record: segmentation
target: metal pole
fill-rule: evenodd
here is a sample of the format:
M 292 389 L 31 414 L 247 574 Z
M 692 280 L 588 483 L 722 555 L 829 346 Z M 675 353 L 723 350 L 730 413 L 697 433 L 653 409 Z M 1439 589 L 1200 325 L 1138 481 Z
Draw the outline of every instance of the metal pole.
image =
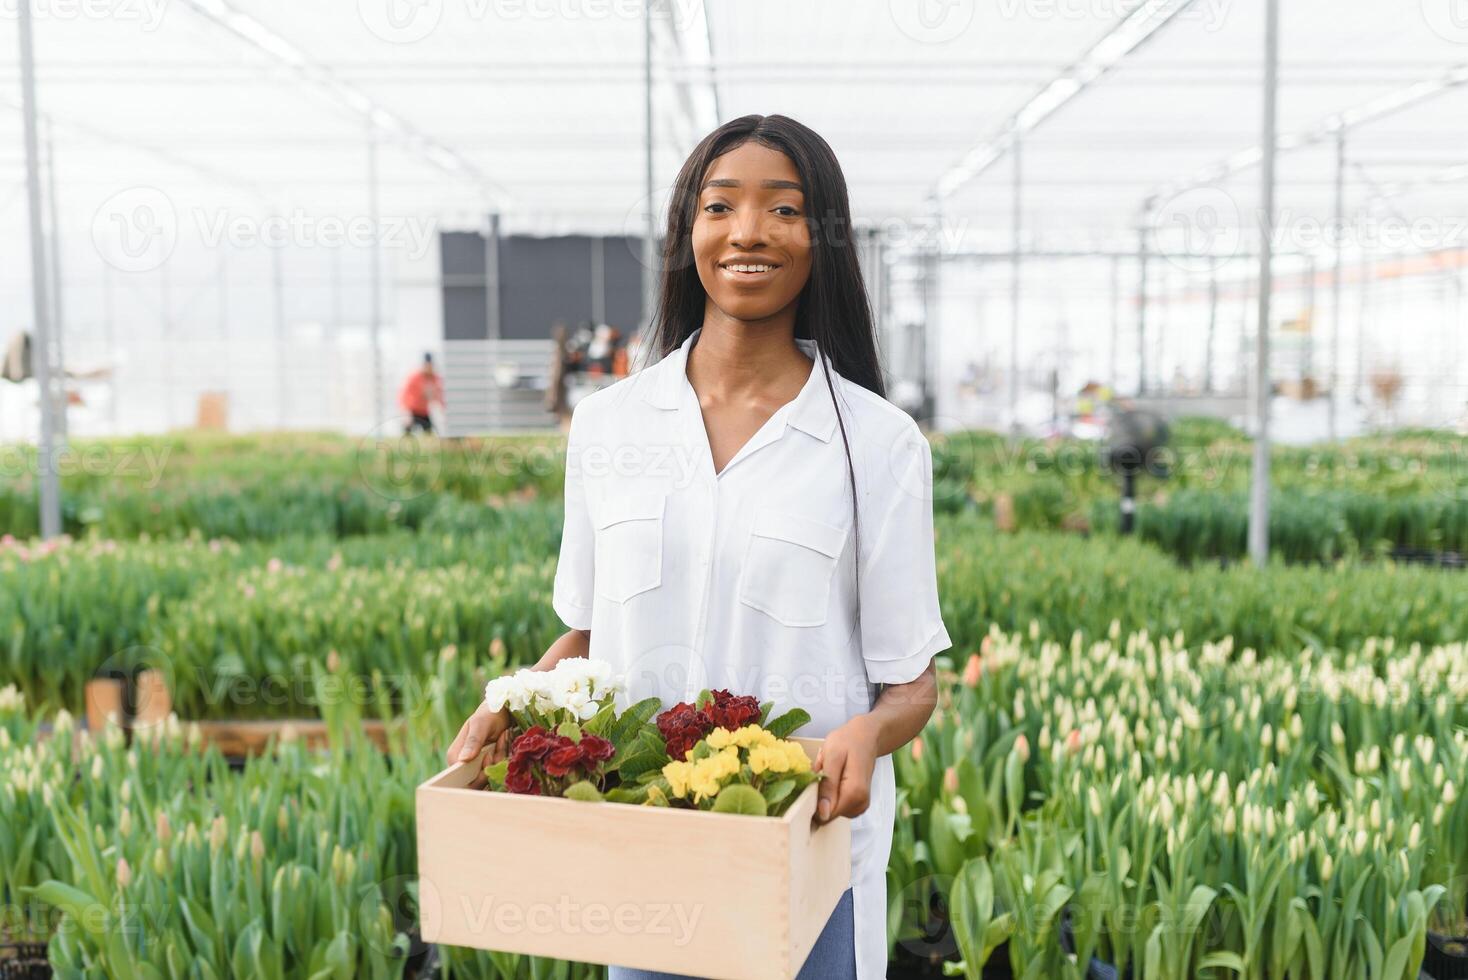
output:
M 1113 256 L 1110 261 L 1111 269 L 1111 328 L 1108 377 L 1108 383 L 1114 392 L 1119 384 L 1117 379 L 1119 356 L 1120 308 L 1120 279 L 1119 258 Z
M 1160 279 L 1159 310 L 1157 335 L 1158 353 L 1156 360 L 1156 370 L 1158 375 L 1159 387 L 1164 396 L 1172 392 L 1172 383 L 1167 373 L 1167 343 L 1172 317 L 1172 303 L 1171 299 L 1172 281 L 1172 269 L 1170 263 L 1163 263 Z
M 51 331 L 47 272 L 41 203 L 35 74 L 33 55 L 31 0 L 20 0 L 18 26 L 21 66 L 22 110 L 26 167 L 34 326 L 33 362 L 40 392 L 40 428 L 37 457 L 40 498 L 39 531 L 44 540 L 61 534 L 60 488 L 54 457 L 55 445 L 55 403 L 51 374 L 50 337 Z
M 941 303 L 941 291 L 943 267 L 942 244 L 942 224 L 941 203 L 937 202 L 933 209 L 935 235 L 931 247 L 931 277 L 929 283 L 931 294 L 931 306 L 926 312 L 924 327 L 925 370 L 924 385 L 925 398 L 924 413 L 930 419 L 938 415 L 938 404 L 941 387 L 941 336 L 942 326 Z
M 657 286 L 657 273 L 656 226 L 654 208 L 654 130 L 652 64 L 652 0 L 646 0 L 644 7 L 644 103 L 645 223 L 643 247 L 643 305 L 642 328 L 650 326 L 654 317 Z
M 60 253 L 60 227 L 58 216 L 55 144 L 53 123 L 48 116 L 45 120 L 45 145 L 47 184 L 47 200 L 50 229 L 50 286 L 53 298 L 52 361 L 54 368 L 53 378 L 57 386 L 55 423 L 59 447 L 64 449 L 67 443 L 69 427 L 65 374 L 65 324 Z
M 110 430 L 113 435 L 118 434 L 117 397 L 117 387 L 118 381 L 115 351 L 115 309 L 113 275 L 113 269 L 111 263 L 104 261 L 102 265 L 103 285 L 103 329 L 105 360 L 107 365 L 109 384 L 109 416 Z
M 1346 147 L 1347 133 L 1344 127 L 1337 132 L 1333 230 L 1335 235 L 1332 280 L 1332 328 L 1330 352 L 1330 369 L 1327 377 L 1328 399 L 1328 436 L 1331 441 L 1338 439 L 1338 413 L 1337 398 L 1340 374 L 1339 368 L 1341 323 L 1344 221 L 1344 185 L 1346 165 Z
M 1009 410 L 1011 435 L 1017 436 L 1020 431 L 1018 408 L 1019 404 L 1019 349 L 1021 301 L 1021 264 L 1023 165 L 1021 140 L 1016 132 L 1012 149 L 1013 160 L 1012 189 L 1011 322 L 1009 378 Z
M 1305 257 L 1306 268 L 1305 299 L 1305 309 L 1309 318 L 1304 324 L 1309 328 L 1304 332 L 1301 371 L 1302 377 L 1314 377 L 1314 354 L 1317 295 L 1316 282 L 1317 268 L 1314 254 Z
M 1139 397 L 1147 393 L 1147 358 L 1146 335 L 1148 260 L 1147 234 L 1145 217 L 1138 230 L 1138 252 L 1139 274 L 1137 328 L 1137 351 L 1139 375 L 1137 389 Z
M 337 398 L 340 352 L 340 339 L 344 322 L 342 271 L 342 250 L 339 246 L 332 251 L 331 281 L 332 309 L 328 336 L 324 339 L 326 374 L 324 387 L 326 392 L 326 413 L 334 425 L 338 421 L 335 415 Z
M 271 249 L 272 263 L 272 284 L 277 355 L 278 425 L 284 430 L 290 417 L 289 385 L 287 381 L 287 374 L 290 366 L 287 348 L 286 326 L 283 287 L 283 244 Z
M 1256 376 L 1257 430 L 1255 438 L 1248 535 L 1250 556 L 1256 567 L 1267 563 L 1269 550 L 1270 418 L 1270 339 L 1277 121 L 1279 26 L 1279 0 L 1266 0 L 1265 68 L 1261 182 L 1260 251 Z
M 592 316 L 594 322 L 600 324 L 607 320 L 606 306 L 606 291 L 604 245 L 605 239 L 600 235 L 593 235 L 590 239 L 590 264 Z
M 1218 310 L 1218 282 L 1217 269 L 1211 266 L 1209 276 L 1209 311 L 1205 353 L 1203 387 L 1205 394 L 1214 392 L 1214 357 Z
M 1363 248 L 1361 260 L 1361 276 L 1358 294 L 1358 320 L 1356 328 L 1355 401 L 1358 406 L 1364 406 L 1366 402 L 1365 388 L 1366 360 L 1365 348 L 1366 342 L 1366 325 L 1371 308 L 1374 269 L 1372 260 Z
M 384 422 L 382 353 L 380 339 L 382 320 L 381 285 L 381 265 L 379 219 L 378 137 L 376 125 L 369 121 L 368 132 L 368 168 L 369 210 L 372 233 L 370 249 L 370 305 L 369 322 L 372 374 L 372 399 L 374 428 Z
M 500 258 L 501 218 L 498 212 L 490 213 L 485 256 L 487 336 L 493 340 L 501 339 L 502 330 L 501 317 L 501 307 Z
M 171 318 L 171 284 L 167 262 L 159 266 L 160 310 L 160 366 L 164 399 L 165 424 L 170 430 L 175 426 L 174 401 L 173 342 Z

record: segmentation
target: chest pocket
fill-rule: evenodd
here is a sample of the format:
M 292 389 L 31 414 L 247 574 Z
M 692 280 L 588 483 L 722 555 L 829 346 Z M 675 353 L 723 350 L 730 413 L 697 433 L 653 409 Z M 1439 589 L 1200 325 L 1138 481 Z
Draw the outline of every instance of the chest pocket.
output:
M 664 507 L 667 494 L 652 492 L 639 492 L 604 499 L 594 516 L 595 539 L 594 554 L 594 590 L 598 596 L 619 603 L 660 586 L 662 572 Z
M 738 593 L 741 602 L 765 613 L 787 627 L 810 627 L 825 624 L 828 614 L 832 581 L 848 531 L 805 516 L 772 509 L 763 509 L 756 512 L 741 571 Z

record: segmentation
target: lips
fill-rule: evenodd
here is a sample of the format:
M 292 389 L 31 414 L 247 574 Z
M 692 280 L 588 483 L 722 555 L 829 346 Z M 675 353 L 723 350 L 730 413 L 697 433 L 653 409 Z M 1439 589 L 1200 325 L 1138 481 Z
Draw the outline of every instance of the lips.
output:
M 760 284 L 772 279 L 781 267 L 777 264 L 749 262 L 724 262 L 718 266 L 721 275 L 726 281 L 743 284 Z

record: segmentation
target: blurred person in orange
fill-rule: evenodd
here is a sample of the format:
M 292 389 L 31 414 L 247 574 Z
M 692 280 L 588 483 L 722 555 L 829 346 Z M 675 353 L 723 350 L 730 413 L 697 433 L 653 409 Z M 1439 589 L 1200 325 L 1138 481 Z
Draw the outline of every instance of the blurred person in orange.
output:
M 411 416 L 404 430 L 405 435 L 409 434 L 416 428 L 420 428 L 427 434 L 433 434 L 433 425 L 430 413 L 430 405 L 437 405 L 440 409 L 444 408 L 442 379 L 434 369 L 431 353 L 425 353 L 421 367 L 408 376 L 401 388 L 398 396 L 399 406 Z

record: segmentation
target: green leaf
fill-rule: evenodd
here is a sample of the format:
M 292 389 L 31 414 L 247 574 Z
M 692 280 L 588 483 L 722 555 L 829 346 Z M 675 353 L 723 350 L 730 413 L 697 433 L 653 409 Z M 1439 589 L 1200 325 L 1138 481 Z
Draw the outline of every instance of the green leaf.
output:
M 568 786 L 563 794 L 565 798 L 575 800 L 590 802 L 600 802 L 605 798 L 594 784 L 587 780 L 583 779 Z
M 797 781 L 792 778 L 786 778 L 765 786 L 763 790 L 763 796 L 767 804 L 772 806 L 789 796 L 794 789 Z
M 763 727 L 779 738 L 786 738 L 799 728 L 808 723 L 811 719 L 809 713 L 802 708 L 796 707 L 787 711 L 766 723 Z
M 557 734 L 570 739 L 577 744 L 581 740 L 582 732 L 581 726 L 575 721 L 567 720 L 559 724 L 556 729 Z
M 722 788 L 716 797 L 712 808 L 714 812 L 734 813 L 758 816 L 764 816 L 767 812 L 766 800 L 762 794 L 751 786 L 741 783 L 733 783 Z
M 484 772 L 491 788 L 495 790 L 503 790 L 507 776 L 508 759 L 501 759 L 495 763 L 485 768 Z

